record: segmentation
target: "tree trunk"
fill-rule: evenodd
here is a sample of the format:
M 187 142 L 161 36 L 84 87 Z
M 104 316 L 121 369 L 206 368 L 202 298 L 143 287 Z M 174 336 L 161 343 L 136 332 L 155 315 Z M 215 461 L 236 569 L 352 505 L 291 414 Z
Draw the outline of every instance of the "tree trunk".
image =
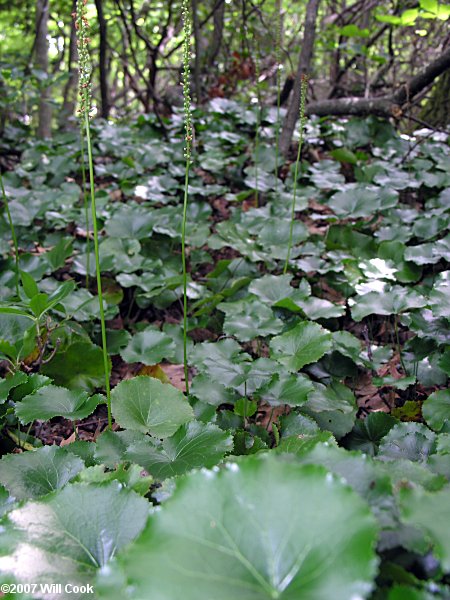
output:
M 95 0 L 99 24 L 100 45 L 99 50 L 99 64 L 100 80 L 101 102 L 101 117 L 105 119 L 109 118 L 110 108 L 108 81 L 107 56 L 107 26 L 103 11 L 103 0 Z
M 69 50 L 68 71 L 69 77 L 64 89 L 63 100 L 63 104 L 59 121 L 61 127 L 66 128 L 67 126 L 67 120 L 74 115 L 77 103 L 78 81 L 78 67 L 77 63 L 78 59 L 77 45 L 75 24 L 75 20 L 72 19 L 70 34 Z M 76 0 L 73 0 L 72 13 L 75 13 L 76 9 Z
M 289 150 L 297 120 L 299 116 L 300 104 L 301 82 L 302 76 L 310 74 L 315 37 L 317 16 L 320 0 L 309 0 L 307 5 L 306 12 L 303 41 L 300 53 L 292 97 L 283 125 L 280 137 L 280 151 L 285 157 Z
M 35 53 L 35 59 L 36 67 L 42 72 L 43 78 L 48 77 L 48 44 L 47 40 L 48 30 L 49 6 L 49 0 L 37 0 L 36 9 L 36 30 Z M 51 138 L 52 108 L 50 102 L 50 88 L 44 85 L 40 92 L 40 96 L 38 112 L 38 127 L 37 134 L 39 138 Z
M 216 5 L 213 18 L 214 27 L 212 39 L 208 54 L 208 66 L 212 67 L 219 53 L 222 43 L 224 25 L 225 7 L 225 0 L 220 0 Z
M 439 79 L 430 97 L 420 114 L 420 118 L 434 127 L 439 127 L 446 128 L 450 123 L 450 70 L 447 70 Z

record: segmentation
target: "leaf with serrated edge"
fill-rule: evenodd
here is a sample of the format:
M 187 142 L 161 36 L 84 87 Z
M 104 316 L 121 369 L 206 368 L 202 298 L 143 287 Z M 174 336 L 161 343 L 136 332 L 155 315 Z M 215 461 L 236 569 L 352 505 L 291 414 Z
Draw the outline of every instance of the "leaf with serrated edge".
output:
M 320 359 L 332 347 L 331 334 L 319 325 L 315 323 L 304 321 L 295 326 L 294 328 L 283 334 L 272 339 L 271 344 L 271 357 L 277 360 L 284 365 L 291 371 L 297 371 L 304 366 Z
M 66 584 L 84 585 L 92 582 L 97 570 L 105 566 L 118 550 L 134 539 L 144 527 L 148 513 L 148 502 L 133 492 L 122 488 L 116 481 L 108 485 L 99 486 L 79 484 L 70 484 L 38 501 L 30 501 L 10 512 L 2 524 L 9 543 L 0 548 L 0 571 L 22 583 L 62 583 L 62 593 L 57 596 L 62 600 L 68 600 L 75 596 L 66 591 Z
M 147 433 L 163 438 L 174 434 L 179 427 L 193 418 L 193 411 L 181 391 L 169 384 L 163 384 L 159 380 L 145 376 L 139 376 L 127 381 L 123 381 L 114 388 L 111 395 L 113 415 L 118 424 L 122 427 Z
M 43 420 L 47 420 L 57 416 L 63 417 L 70 420 L 76 420 L 85 418 L 93 412 L 99 403 L 104 402 L 104 397 L 98 394 L 91 397 L 90 398 L 88 392 L 71 390 L 53 385 L 48 385 L 37 390 L 32 394 L 25 396 L 21 402 L 17 403 L 15 410 L 16 414 L 22 423 L 26 424 L 37 419 Z
M 0 483 L 5 486 L 14 497 L 19 500 L 39 497 L 64 486 L 84 468 L 84 463 L 81 459 L 70 453 L 65 449 L 55 446 L 46 446 L 36 450 L 17 454 L 11 454 L 4 456 L 0 462 Z
M 195 468 L 212 467 L 222 460 L 226 452 L 231 451 L 233 446 L 232 437 L 225 431 L 212 424 L 204 424 L 197 421 L 193 421 L 181 427 L 173 436 L 164 440 L 161 446 L 157 447 L 143 441 L 131 444 L 126 453 L 127 458 L 143 467 L 156 478 L 163 479 L 184 473 Z

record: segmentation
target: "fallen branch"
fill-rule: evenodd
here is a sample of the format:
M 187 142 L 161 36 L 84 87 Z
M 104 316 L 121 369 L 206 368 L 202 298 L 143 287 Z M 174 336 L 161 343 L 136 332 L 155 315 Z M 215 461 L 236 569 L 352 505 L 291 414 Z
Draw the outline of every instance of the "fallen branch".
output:
M 401 85 L 394 93 L 374 98 L 353 97 L 320 101 L 309 103 L 306 111 L 308 115 L 327 116 L 343 116 L 348 115 L 359 116 L 376 115 L 388 118 L 393 117 L 398 119 L 404 115 L 405 110 L 413 98 L 429 86 L 450 67 L 450 47 L 442 53 L 442 54 L 413 77 L 405 84 Z

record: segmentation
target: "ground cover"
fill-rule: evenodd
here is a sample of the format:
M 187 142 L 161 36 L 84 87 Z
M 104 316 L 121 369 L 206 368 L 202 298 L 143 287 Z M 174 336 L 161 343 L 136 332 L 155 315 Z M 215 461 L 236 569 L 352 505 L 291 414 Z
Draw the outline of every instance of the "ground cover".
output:
M 286 274 L 296 156 L 275 177 L 277 158 L 273 143 L 277 109 L 256 110 L 232 100 L 216 98 L 204 110 L 194 109 L 195 131 L 187 213 L 189 397 L 184 392 L 183 349 L 182 206 L 185 171 L 182 111 L 161 122 L 150 114 L 129 123 L 92 122 L 97 208 L 101 231 L 100 262 L 111 374 L 113 427 L 109 430 L 104 393 L 104 370 L 91 233 L 85 222 L 78 133 L 59 133 L 52 142 L 30 140 L 18 126 L 8 126 L 4 145 L 19 151 L 20 159 L 9 158 L 3 182 L 20 249 L 18 280 L 7 219 L 2 217 L 0 337 L 1 366 L 0 395 L 1 434 L 0 489 L 3 534 L 0 543 L 0 578 L 6 583 L 60 582 L 94 586 L 99 598 L 203 599 L 322 598 L 425 599 L 450 597 L 449 499 L 450 444 L 449 224 L 450 154 L 447 134 L 423 130 L 401 137 L 388 122 L 372 118 L 343 121 L 308 119 L 297 183 L 293 245 Z M 37 595 L 25 587 L 23 597 Z

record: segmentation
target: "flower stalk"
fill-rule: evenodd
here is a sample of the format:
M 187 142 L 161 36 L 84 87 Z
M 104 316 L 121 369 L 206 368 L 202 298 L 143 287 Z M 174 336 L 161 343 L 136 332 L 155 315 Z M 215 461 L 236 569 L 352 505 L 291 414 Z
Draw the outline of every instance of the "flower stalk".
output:
M 101 333 L 105 380 L 105 387 L 107 399 L 108 421 L 108 426 L 111 430 L 112 422 L 110 384 L 110 373 L 106 340 L 106 324 L 104 311 L 99 252 L 99 239 L 95 196 L 93 158 L 90 130 L 91 94 L 91 67 L 88 49 L 89 40 L 88 33 L 89 25 L 86 15 L 86 6 L 87 0 L 77 0 L 76 14 L 74 14 L 77 37 L 77 44 L 79 56 L 79 107 L 78 111 L 82 126 L 85 132 L 88 155 L 88 163 L 91 203 L 91 215 L 93 227 L 94 250 L 96 269 L 96 276 L 101 327 Z
M 182 0 L 181 8 L 183 23 L 183 66 L 182 79 L 185 133 L 185 146 L 184 150 L 185 164 L 185 175 L 181 238 L 182 252 L 183 288 L 183 356 L 186 393 L 189 394 L 189 378 L 187 350 L 187 272 L 186 249 L 186 229 L 188 198 L 188 192 L 193 134 L 191 108 L 190 75 L 191 46 L 192 24 L 189 0 Z
M 304 135 L 304 130 L 306 122 L 305 110 L 306 106 L 306 99 L 308 80 L 306 75 L 302 75 L 301 82 L 300 112 L 299 127 L 299 140 L 297 156 L 295 166 L 294 176 L 293 197 L 291 211 L 291 219 L 288 244 L 288 248 L 283 274 L 286 274 L 288 268 L 293 242 L 293 233 L 295 218 L 295 211 L 297 191 L 297 184 L 299 167 Z
M 276 38 L 275 42 L 276 46 L 276 58 L 275 56 L 277 70 L 276 71 L 277 106 L 277 113 L 275 135 L 275 178 L 276 176 L 275 185 L 275 193 L 278 193 L 278 182 L 279 160 L 279 148 L 280 126 L 281 91 L 281 48 L 282 26 L 282 11 L 281 0 L 277 0 L 276 7 L 277 18 L 276 27 Z

